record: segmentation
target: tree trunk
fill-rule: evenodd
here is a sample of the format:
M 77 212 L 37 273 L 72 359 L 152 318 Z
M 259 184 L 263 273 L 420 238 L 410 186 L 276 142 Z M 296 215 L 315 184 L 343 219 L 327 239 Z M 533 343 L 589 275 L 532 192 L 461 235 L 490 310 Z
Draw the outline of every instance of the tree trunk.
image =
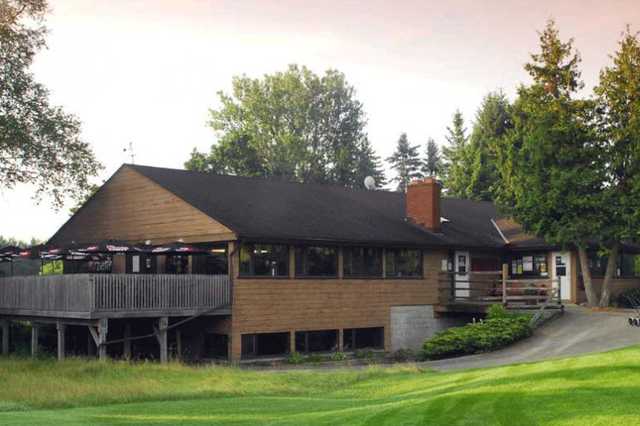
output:
M 604 277 L 599 305 L 601 307 L 608 307 L 610 302 L 610 285 L 617 268 L 617 261 L 619 250 L 619 243 L 615 242 L 612 246 L 609 254 L 606 271 Z
M 586 246 L 582 245 L 578 245 L 578 251 L 579 257 L 583 282 L 587 299 L 587 304 L 590 306 L 597 306 L 597 296 L 593 288 L 592 281 L 591 272 L 589 268 L 589 264 Z

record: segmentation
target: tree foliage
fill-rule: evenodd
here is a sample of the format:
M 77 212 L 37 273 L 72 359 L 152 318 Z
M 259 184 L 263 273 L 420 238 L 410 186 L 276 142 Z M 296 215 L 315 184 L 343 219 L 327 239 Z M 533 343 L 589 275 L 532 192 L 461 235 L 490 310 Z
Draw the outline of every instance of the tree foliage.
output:
M 497 163 L 501 178 L 498 187 L 498 201 L 526 230 L 544 238 L 549 242 L 562 246 L 575 245 L 579 248 L 585 287 L 589 304 L 597 303 L 592 287 L 585 249 L 588 244 L 601 238 L 603 226 L 607 219 L 602 200 L 604 176 L 598 141 L 593 131 L 593 103 L 576 98 L 576 92 L 582 85 L 578 68 L 580 57 L 573 47 L 573 40 L 562 42 L 553 21 L 549 21 L 540 38 L 540 53 L 531 55 L 532 61 L 524 67 L 534 80 L 530 86 L 520 86 L 514 107 L 513 126 L 497 146 Z
M 454 114 L 451 126 L 447 127 L 447 132 L 446 139 L 448 143 L 443 147 L 442 152 L 444 161 L 443 174 L 443 185 L 446 190 L 447 196 L 467 198 L 469 187 L 471 182 L 469 172 L 471 165 L 472 158 L 468 146 L 468 141 L 467 130 L 464 123 L 464 119 L 461 112 L 458 109 Z
M 509 102 L 504 94 L 500 91 L 490 93 L 484 98 L 480 107 L 477 112 L 469 142 L 467 146 L 470 168 L 467 172 L 470 180 L 465 194 L 467 198 L 478 200 L 485 200 L 490 201 L 494 199 L 494 191 L 499 177 L 496 164 L 496 147 L 500 140 L 512 126 L 511 109 Z
M 602 164 L 605 168 L 605 191 L 602 208 L 606 209 L 608 218 L 604 223 L 603 241 L 609 249 L 609 262 L 600 300 L 600 306 L 608 306 L 610 297 L 610 281 L 616 266 L 615 262 L 620 242 L 625 240 L 638 241 L 640 234 L 640 41 L 637 33 L 633 33 L 627 27 L 612 58 L 612 64 L 601 71 L 598 85 L 595 89 L 597 110 L 596 115 L 598 136 L 601 141 L 604 160 Z
M 395 171 L 396 175 L 390 182 L 398 182 L 397 190 L 404 192 L 411 180 L 420 178 L 422 177 L 421 168 L 421 163 L 418 145 L 411 146 L 406 133 L 402 133 L 399 138 L 397 144 L 396 149 L 392 155 L 387 160 L 390 164 L 391 168 Z
M 11 188 L 20 183 L 28 183 L 36 186 L 36 200 L 45 194 L 52 197 L 55 206 L 61 207 L 66 196 L 81 197 L 90 186 L 89 179 L 98 173 L 100 166 L 88 144 L 80 140 L 80 124 L 77 118 L 64 112 L 62 108 L 50 104 L 48 90 L 36 81 L 29 69 L 37 52 L 45 46 L 46 30 L 42 23 L 48 6 L 45 0 L 0 0 L 0 187 Z
M 428 176 L 437 176 L 441 173 L 442 167 L 442 160 L 440 156 L 440 151 L 438 147 L 433 138 L 429 138 L 426 145 L 425 152 L 425 158 L 421 170 L 423 175 Z
M 287 70 L 255 79 L 244 76 L 233 78 L 231 95 L 218 92 L 221 107 L 211 110 L 210 126 L 217 133 L 218 141 L 207 154 L 194 151 L 185 166 L 190 169 L 248 176 L 268 176 L 303 182 L 335 183 L 350 187 L 362 187 L 364 178 L 369 175 L 374 176 L 379 184 L 384 184 L 384 173 L 365 133 L 366 119 L 362 104 L 356 98 L 355 90 L 346 80 L 344 74 L 330 69 L 321 77 L 304 67 L 291 65 Z

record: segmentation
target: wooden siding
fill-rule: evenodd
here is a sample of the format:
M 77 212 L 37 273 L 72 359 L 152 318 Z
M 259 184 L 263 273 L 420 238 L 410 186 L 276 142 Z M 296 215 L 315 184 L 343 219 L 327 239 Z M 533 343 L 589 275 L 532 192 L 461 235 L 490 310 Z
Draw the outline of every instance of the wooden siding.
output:
M 241 350 L 241 333 L 288 332 L 308 330 L 321 330 L 385 326 L 385 343 L 389 350 L 390 338 L 390 307 L 402 305 L 432 305 L 438 302 L 438 276 L 440 271 L 442 258 L 446 258 L 447 252 L 425 252 L 423 258 L 424 276 L 420 279 L 292 279 L 235 278 L 233 290 L 231 353 L 231 359 L 239 359 Z
M 149 240 L 155 244 L 176 241 L 180 239 L 188 242 L 224 241 L 236 239 L 230 229 L 216 221 L 154 182 L 128 167 L 124 166 L 56 233 L 52 239 L 52 243 L 67 243 L 73 241 L 80 243 L 88 243 L 108 239 L 126 240 L 135 242 Z

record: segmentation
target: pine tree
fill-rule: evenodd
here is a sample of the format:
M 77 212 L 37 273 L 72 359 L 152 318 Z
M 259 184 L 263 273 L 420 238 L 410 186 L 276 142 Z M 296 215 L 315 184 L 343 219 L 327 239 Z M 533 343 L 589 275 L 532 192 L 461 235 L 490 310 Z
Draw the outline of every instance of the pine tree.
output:
M 368 176 L 373 177 L 377 187 L 382 187 L 387 183 L 380 157 L 375 152 L 368 139 L 366 137 L 359 148 L 357 162 L 356 179 L 356 183 L 363 187 L 364 185 L 364 179 Z
M 472 157 L 468 148 L 468 138 L 464 124 L 464 120 L 461 112 L 458 109 L 454 114 L 452 124 L 447 130 L 446 138 L 448 145 L 444 147 L 442 151 L 444 160 L 444 185 L 448 196 L 466 198 L 468 194 L 470 183 L 470 174 Z
M 578 66 L 580 59 L 573 47 L 573 40 L 562 42 L 553 21 L 549 21 L 540 38 L 540 53 L 531 55 L 532 61 L 524 67 L 534 80 L 530 86 L 520 86 L 512 115 L 513 127 L 497 146 L 497 162 L 501 177 L 497 188 L 498 202 L 506 212 L 511 214 L 527 231 L 561 247 L 577 246 L 588 304 L 595 305 L 597 301 L 588 264 L 587 248 L 592 242 L 601 239 L 607 223 L 613 219 L 603 201 L 602 192 L 607 173 L 595 133 L 591 123 L 594 110 L 593 102 L 576 98 L 578 89 L 582 87 Z
M 418 151 L 419 146 L 411 146 L 408 140 L 406 133 L 402 133 L 398 141 L 394 154 L 387 159 L 391 166 L 396 172 L 396 176 L 390 181 L 398 183 L 397 190 L 404 192 L 411 180 L 423 177 L 420 171 L 421 166 L 421 162 Z
M 486 96 L 477 112 L 469 143 L 469 152 L 471 168 L 469 173 L 470 179 L 466 194 L 468 198 L 479 200 L 493 200 L 493 189 L 499 178 L 496 166 L 495 152 L 496 146 L 507 131 L 512 127 L 510 105 L 505 95 L 500 91 L 490 93 Z
M 438 147 L 433 138 L 429 138 L 426 147 L 426 154 L 425 159 L 423 163 L 421 171 L 426 176 L 437 176 L 440 174 L 442 163 L 440 156 L 440 152 Z

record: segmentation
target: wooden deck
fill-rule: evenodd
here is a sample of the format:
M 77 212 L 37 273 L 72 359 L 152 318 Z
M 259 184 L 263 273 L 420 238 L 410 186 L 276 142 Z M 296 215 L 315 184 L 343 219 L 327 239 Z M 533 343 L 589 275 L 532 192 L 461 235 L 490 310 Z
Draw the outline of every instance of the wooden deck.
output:
M 84 319 L 189 316 L 205 313 L 212 315 L 230 314 L 231 291 L 230 278 L 226 275 L 177 275 L 161 274 L 157 275 L 135 274 L 68 274 L 64 275 L 8 277 L 0 278 L 0 316 L 13 316 Z
M 440 279 L 440 303 L 436 310 L 441 312 L 484 313 L 490 305 L 501 304 L 508 309 L 519 310 L 564 309 L 558 288 L 559 282 L 550 278 L 509 278 L 505 271 L 488 272 L 472 273 L 466 278 L 462 279 L 454 273 L 442 273 Z

